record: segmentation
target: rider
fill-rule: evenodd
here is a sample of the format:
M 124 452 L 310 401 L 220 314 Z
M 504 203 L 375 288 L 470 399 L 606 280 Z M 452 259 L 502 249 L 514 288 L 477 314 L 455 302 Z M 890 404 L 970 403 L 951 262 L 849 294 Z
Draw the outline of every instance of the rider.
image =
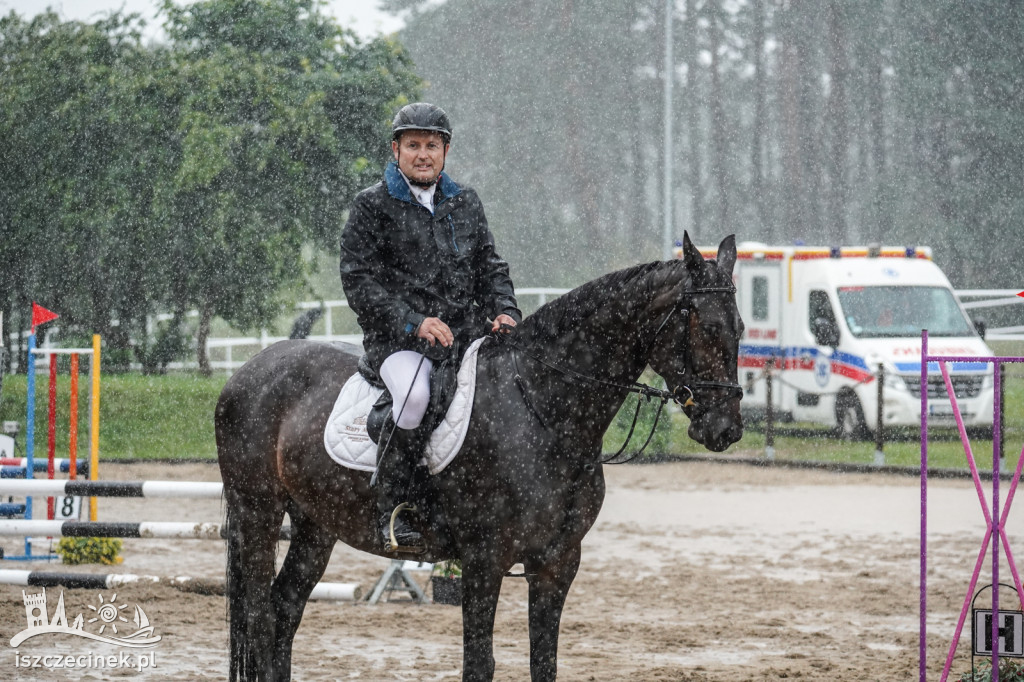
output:
M 507 263 L 497 254 L 480 199 L 474 190 L 457 184 L 443 171 L 452 133 L 448 116 L 441 108 L 424 102 L 403 106 L 393 118 L 391 147 L 394 159 L 385 169 L 383 180 L 357 194 L 341 237 L 340 277 L 348 301 L 364 334 L 363 344 L 370 365 L 377 370 L 393 398 L 392 416 L 379 438 L 376 483 L 380 533 L 387 544 L 391 514 L 407 492 L 414 464 L 421 456 L 429 434 L 418 429 L 429 405 L 431 359 L 441 359 L 457 340 L 461 345 L 489 331 L 502 331 L 502 325 L 515 326 L 521 319 Z M 404 547 L 422 546 L 422 537 L 398 515 L 394 524 L 395 539 Z

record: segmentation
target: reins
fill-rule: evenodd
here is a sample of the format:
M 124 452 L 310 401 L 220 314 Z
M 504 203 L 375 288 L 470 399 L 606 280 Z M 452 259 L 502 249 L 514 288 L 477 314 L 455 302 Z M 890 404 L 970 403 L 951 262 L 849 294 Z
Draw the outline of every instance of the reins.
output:
M 680 386 L 688 395 L 680 396 L 678 391 L 669 391 L 638 382 L 625 384 L 587 375 L 555 364 L 530 352 L 514 339 L 515 328 L 502 325 L 502 331 L 509 331 L 513 334 L 496 334 L 497 339 L 511 348 L 515 374 L 513 378 L 527 407 L 544 427 L 548 428 L 546 421 L 533 404 L 528 387 L 519 369 L 518 353 L 521 352 L 534 361 L 564 376 L 632 393 L 638 394 L 637 406 L 626 438 L 619 450 L 611 456 L 599 460 L 599 464 L 622 464 L 630 462 L 642 454 L 653 439 L 662 411 L 670 399 L 683 407 L 699 407 L 693 389 L 727 390 L 727 395 L 723 399 L 715 401 L 711 406 L 716 406 L 727 400 L 736 392 L 742 393 L 742 387 L 733 383 L 710 381 L 694 381 L 690 378 L 693 374 L 688 351 L 684 371 L 684 381 Z M 649 343 L 645 357 L 649 355 L 650 348 L 678 309 L 684 316 L 684 343 L 689 351 L 689 307 L 683 307 L 694 294 L 717 293 L 735 293 L 735 286 L 718 286 L 684 290 L 680 302 L 673 306 L 658 326 Z M 643 399 L 650 403 L 654 398 L 660 401 L 651 429 L 643 445 L 634 453 L 624 460 L 615 461 L 627 448 L 633 437 Z M 593 468 L 594 464 L 586 464 L 588 470 Z
M 546 421 L 531 401 L 529 389 L 519 370 L 517 354 L 522 352 L 536 362 L 565 376 L 594 383 L 637 394 L 648 401 L 657 398 L 660 402 L 651 431 L 643 445 L 639 450 L 627 459 L 620 462 L 612 461 L 621 455 L 631 440 L 638 419 L 641 403 L 639 399 L 629 432 L 621 448 L 612 456 L 599 462 L 603 464 L 621 464 L 632 460 L 644 451 L 652 439 L 662 410 L 669 400 L 679 400 L 675 393 L 638 382 L 628 385 L 589 376 L 554 364 L 529 352 L 511 338 L 501 340 L 512 348 L 512 355 L 515 371 L 514 380 L 522 395 L 526 405 L 544 427 L 548 428 Z M 690 395 L 685 404 L 694 404 L 692 391 L 688 388 Z

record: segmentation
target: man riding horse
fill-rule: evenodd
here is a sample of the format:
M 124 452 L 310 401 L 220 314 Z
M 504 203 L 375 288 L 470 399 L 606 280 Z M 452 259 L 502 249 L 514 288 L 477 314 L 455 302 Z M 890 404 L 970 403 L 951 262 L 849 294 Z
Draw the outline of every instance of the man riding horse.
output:
M 391 144 L 394 160 L 385 167 L 383 180 L 357 194 L 341 237 L 340 277 L 348 301 L 364 334 L 363 344 L 370 367 L 378 373 L 393 399 L 392 413 L 379 438 L 376 481 L 379 530 L 386 545 L 390 541 L 391 517 L 408 491 L 414 466 L 421 456 L 430 435 L 422 425 L 429 403 L 431 362 L 489 331 L 506 331 L 522 320 L 507 263 L 497 254 L 480 199 L 473 189 L 457 184 L 443 171 L 453 132 L 446 112 L 431 104 L 417 102 L 403 107 L 393 119 Z M 395 540 L 404 548 L 421 548 L 422 537 L 398 514 L 393 527 Z

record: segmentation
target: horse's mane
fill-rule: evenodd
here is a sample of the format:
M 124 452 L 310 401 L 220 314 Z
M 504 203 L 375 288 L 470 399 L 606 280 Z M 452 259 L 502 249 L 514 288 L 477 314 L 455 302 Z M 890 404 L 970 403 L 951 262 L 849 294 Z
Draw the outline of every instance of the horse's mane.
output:
M 584 284 L 547 303 L 525 319 L 520 329 L 520 335 L 525 339 L 538 342 L 553 341 L 567 329 L 575 328 L 609 302 L 609 298 L 617 297 L 629 311 L 647 306 L 652 295 L 670 281 L 672 285 L 679 283 L 686 275 L 686 268 L 682 261 L 655 261 L 634 266 L 607 274 Z

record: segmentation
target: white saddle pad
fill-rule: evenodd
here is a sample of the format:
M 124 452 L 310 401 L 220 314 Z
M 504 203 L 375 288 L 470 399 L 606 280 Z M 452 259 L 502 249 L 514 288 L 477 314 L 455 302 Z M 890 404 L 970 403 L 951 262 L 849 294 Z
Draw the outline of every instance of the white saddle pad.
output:
M 366 428 L 367 418 L 371 408 L 383 391 L 372 386 L 357 372 L 344 385 L 337 399 L 324 431 L 324 443 L 329 456 L 344 467 L 371 472 L 376 469 L 377 445 L 370 439 Z M 458 374 L 456 392 L 444 419 L 431 435 L 425 453 L 425 462 L 431 474 L 439 473 L 455 458 L 464 442 L 470 420 L 475 391 L 478 350 L 485 338 L 479 338 L 471 344 L 464 355 Z

